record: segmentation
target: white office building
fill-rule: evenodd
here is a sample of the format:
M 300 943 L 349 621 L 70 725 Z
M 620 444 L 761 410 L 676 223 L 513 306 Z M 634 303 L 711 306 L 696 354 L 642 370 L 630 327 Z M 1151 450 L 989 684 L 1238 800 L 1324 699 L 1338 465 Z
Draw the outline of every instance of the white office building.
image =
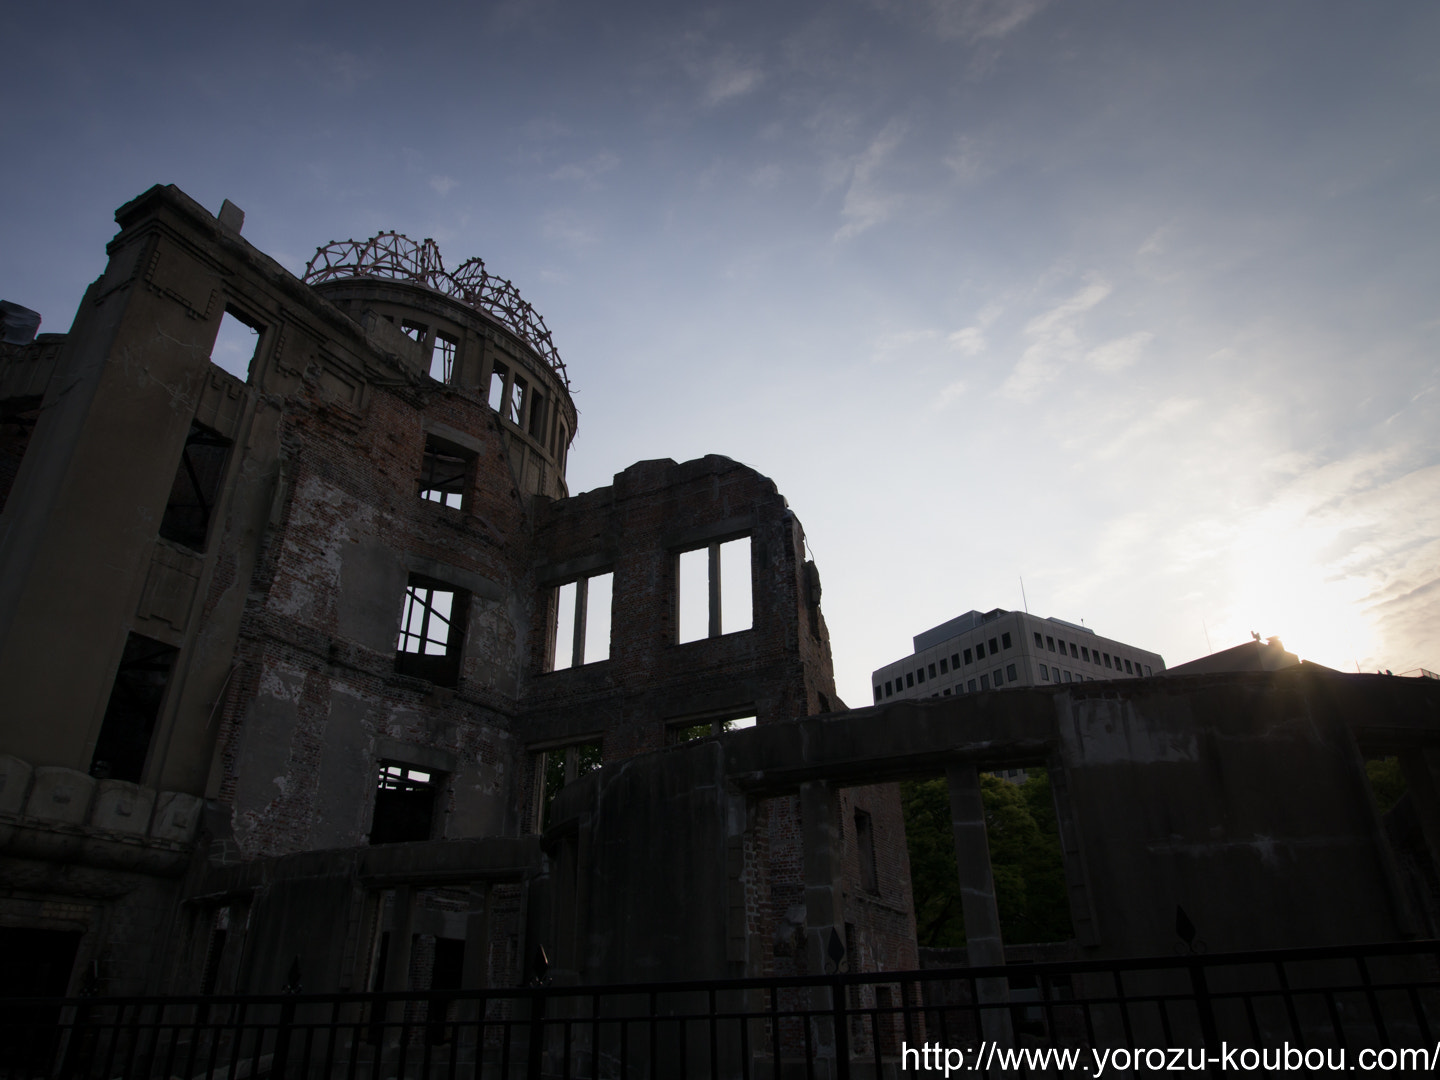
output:
M 997 608 L 988 612 L 970 611 L 914 637 L 914 654 L 876 669 L 871 676 L 875 703 L 901 698 L 939 697 L 991 689 L 1145 677 L 1164 672 L 1164 659 L 1158 654 L 1100 636 L 1086 626 Z

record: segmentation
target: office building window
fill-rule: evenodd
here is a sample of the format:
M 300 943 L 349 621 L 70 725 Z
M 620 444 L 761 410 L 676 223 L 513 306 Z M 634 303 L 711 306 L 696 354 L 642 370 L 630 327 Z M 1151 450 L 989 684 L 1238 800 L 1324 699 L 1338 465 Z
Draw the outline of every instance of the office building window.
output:
M 973 693 L 977 691 L 977 683 L 975 679 L 968 680 L 967 688 L 968 692 Z
M 988 674 L 980 676 L 980 688 L 987 691 L 990 687 L 990 682 Z
M 936 677 L 936 667 L 933 663 L 928 666 L 928 676 L 932 679 Z
M 914 687 L 914 677 L 913 673 L 906 673 L 906 687 Z
M 1103 655 L 1104 667 L 1111 668 L 1112 666 L 1110 654 L 1104 652 Z
M 1042 663 L 1039 667 L 1040 678 L 1044 681 L 1049 681 L 1049 671 L 1046 665 Z
M 1055 642 L 1053 638 L 1047 635 L 1046 637 L 1046 641 L 1049 651 L 1054 652 L 1056 651 L 1055 646 Z
M 952 654 L 951 663 L 953 669 L 958 670 L 961 665 L 960 655 L 958 654 Z
M 948 663 L 947 659 L 942 657 L 939 663 L 940 672 L 943 674 L 948 672 Z
M 964 664 L 968 666 L 973 662 L 973 655 L 972 650 L 968 648 L 964 650 Z
M 943 692 L 943 696 L 951 696 L 951 689 L 947 688 Z
M 1147 665 L 1144 667 L 1146 677 L 1150 677 L 1152 674 L 1151 666 Z
M 923 664 L 916 672 L 918 683 L 923 684 L 926 677 Z
M 992 656 L 998 654 L 999 650 L 997 638 L 990 638 L 988 644 L 990 653 Z
M 877 684 L 874 688 L 874 697 L 875 703 L 879 703 L 882 699 L 883 695 L 882 687 Z
M 1133 674 L 1132 669 L 1131 661 L 1129 659 L 1125 659 L 1123 662 L 1127 674 Z
M 1000 687 L 1004 685 L 1005 681 L 1002 669 L 996 668 L 993 673 L 993 682 L 995 687 Z
M 1076 644 L 1072 642 L 1069 646 L 1071 658 L 1079 659 L 1079 653 Z
M 1015 664 L 1010 664 L 1006 666 L 1006 677 L 1011 683 L 1017 681 L 1017 669 Z
M 986 654 L 984 643 L 978 643 L 975 647 L 976 660 L 985 658 Z
M 1088 648 L 1082 645 L 1081 650 L 1081 655 L 1083 660 L 1090 663 L 1091 657 Z
M 1006 632 L 1002 634 L 1001 640 L 1002 648 L 1007 650 L 1012 647 L 1012 638 L 1010 632 Z

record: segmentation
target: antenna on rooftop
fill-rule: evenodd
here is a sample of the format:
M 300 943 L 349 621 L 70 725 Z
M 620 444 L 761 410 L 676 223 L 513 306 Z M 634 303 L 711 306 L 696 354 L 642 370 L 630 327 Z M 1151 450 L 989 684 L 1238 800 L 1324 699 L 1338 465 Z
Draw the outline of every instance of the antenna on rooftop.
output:
M 1208 627 L 1203 617 L 1202 618 L 1202 627 L 1207 643 L 1207 651 L 1211 653 L 1214 651 L 1208 635 Z
M 1028 614 L 1028 601 L 1025 596 L 1025 592 L 1023 584 L 1023 575 L 1020 575 L 1019 577 L 1022 594 L 1022 602 L 1024 605 L 1026 613 Z

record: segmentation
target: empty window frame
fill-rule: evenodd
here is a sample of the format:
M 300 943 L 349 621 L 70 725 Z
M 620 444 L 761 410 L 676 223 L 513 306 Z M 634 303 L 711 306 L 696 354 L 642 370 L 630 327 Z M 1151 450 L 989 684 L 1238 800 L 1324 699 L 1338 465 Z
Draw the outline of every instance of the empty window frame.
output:
M 546 406 L 546 398 L 537 392 L 532 394 L 528 427 L 529 434 L 543 445 L 545 438 L 548 413 Z
M 199 552 L 204 552 L 216 503 L 218 499 L 231 444 L 229 440 L 202 425 L 192 422 L 160 524 L 159 536 Z
M 597 740 L 545 749 L 536 755 L 537 797 L 536 828 L 541 831 L 548 826 L 551 805 L 561 790 L 581 777 L 600 768 L 603 762 L 601 741 Z
M 751 629 L 753 622 L 750 537 L 742 537 L 731 541 L 711 543 L 705 547 L 681 552 L 677 558 L 677 642 L 682 643 Z
M 160 713 L 178 649 L 131 632 L 127 638 L 90 764 L 90 774 L 97 778 L 141 782 L 155 726 Z
M 666 728 L 667 743 L 673 745 L 711 736 L 716 736 L 732 731 L 747 729 L 756 726 L 756 715 L 748 710 L 743 715 L 737 716 L 723 714 L 706 718 L 691 718 L 669 721 Z
M 505 387 L 506 378 L 508 374 L 508 369 L 506 365 L 497 361 L 493 365 L 488 387 L 486 389 L 486 396 L 487 402 L 492 410 L 498 413 L 502 412 L 507 401 Z
M 1007 650 L 1012 647 L 1012 638 L 1010 632 L 1003 632 L 1001 639 L 1002 648 Z
M 412 575 L 405 591 L 397 649 L 396 669 L 398 673 L 428 680 L 438 685 L 452 687 L 458 685 L 468 607 L 469 594 L 442 582 Z
M 461 509 L 470 486 L 474 460 L 474 453 L 456 448 L 432 436 L 427 436 L 418 488 L 420 498 L 452 508 Z
M 8 399 L 0 403 L 0 510 L 2 510 L 12 487 L 40 413 L 41 400 L 40 396 L 28 396 Z
M 422 324 L 407 320 L 401 321 L 401 329 L 403 333 L 417 343 L 423 344 L 427 338 L 428 332 L 428 327 Z
M 250 368 L 259 346 L 260 328 L 252 325 L 228 308 L 222 316 L 216 339 L 211 350 L 210 361 L 241 380 L 247 380 Z
M 1037 649 L 1042 649 L 1044 646 L 1042 635 L 1038 632 L 1034 632 L 1035 645 Z
M 525 416 L 525 408 L 529 391 L 529 387 L 525 380 L 517 375 L 513 377 L 510 387 L 510 392 L 505 415 L 519 425 L 523 425 Z
M 984 659 L 986 655 L 986 647 L 982 641 L 975 646 L 975 655 L 977 660 Z
M 609 659 L 611 642 L 611 613 L 613 586 L 613 572 L 604 572 L 564 584 L 556 589 L 555 631 L 551 671 L 557 671 Z
M 964 650 L 964 664 L 968 666 L 973 662 L 973 654 L 971 649 L 968 648 Z
M 453 382 L 455 375 L 455 368 L 459 347 L 459 339 L 447 333 L 437 330 L 432 351 L 429 372 L 431 378 L 442 383 L 449 384 Z
M 988 643 L 989 651 L 992 656 L 998 654 L 999 650 L 999 646 L 996 638 L 990 638 Z
M 378 772 L 378 780 L 369 839 L 371 845 L 429 840 L 433 837 L 439 780 L 432 770 L 395 762 L 380 762 Z
M 879 895 L 878 878 L 876 862 L 872 816 L 865 810 L 856 809 L 853 814 L 855 830 L 860 886 L 864 891 L 873 895 Z

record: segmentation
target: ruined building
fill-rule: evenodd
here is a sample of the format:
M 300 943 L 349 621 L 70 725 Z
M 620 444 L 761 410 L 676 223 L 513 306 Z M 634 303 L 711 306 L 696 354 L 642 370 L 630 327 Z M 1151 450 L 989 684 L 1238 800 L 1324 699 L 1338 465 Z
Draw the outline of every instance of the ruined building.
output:
M 761 727 L 837 708 L 817 567 L 805 560 L 802 527 L 771 480 L 725 457 L 637 462 L 601 489 L 571 496 L 564 475 L 578 420 L 567 372 L 539 315 L 476 258 L 447 273 L 434 246 L 391 234 L 322 249 L 301 281 L 240 238 L 243 215 L 227 202 L 217 220 L 174 187 L 155 187 L 119 210 L 105 274 L 87 290 L 69 333 L 6 348 L 0 366 L 4 429 L 0 530 L 0 677 L 5 715 L 0 761 L 0 942 L 15 987 L 33 992 L 276 991 L 297 971 L 307 990 L 522 983 L 540 946 L 558 980 L 805 971 L 798 799 L 739 814 L 709 845 L 653 852 L 668 863 L 719 865 L 721 903 L 620 891 L 651 945 L 620 954 L 582 950 L 587 830 L 546 822 L 557 792 L 589 771 L 751 718 Z M 898 802 L 888 788 L 847 792 L 839 818 L 849 836 L 862 829 L 866 865 L 850 867 L 849 950 L 871 964 L 914 967 L 913 924 Z M 223 322 L 249 342 L 248 379 L 229 374 L 210 359 Z M 749 578 L 750 609 L 721 615 L 720 565 Z M 710 589 L 680 598 L 678 568 L 692 551 L 709 567 Z M 707 634 L 679 643 L 681 601 L 699 606 Z
M 28 993 L 254 992 L 515 986 L 531 979 L 542 947 L 555 985 L 797 973 L 893 971 L 917 967 L 909 870 L 894 781 L 945 775 L 971 963 L 1005 962 L 977 771 L 1045 766 L 1051 781 L 1077 958 L 1174 957 L 1177 907 L 1212 952 L 1436 937 L 1440 920 L 1440 682 L 1344 674 L 1314 668 L 1103 678 L 883 703 L 850 712 L 836 699 L 817 568 L 804 557 L 803 529 L 769 479 L 724 457 L 638 462 L 598 490 L 571 495 L 564 472 L 578 422 L 566 371 L 539 316 L 476 259 L 446 272 L 434 247 L 390 234 L 322 249 L 301 281 L 242 240 L 235 207 L 212 216 L 174 188 L 155 187 L 121 209 L 105 272 L 85 293 L 69 333 L 0 345 L 0 968 L 8 987 Z M 1407 790 L 1392 805 L 1376 801 L 1365 759 L 1395 756 Z M 243 379 L 211 362 L 223 325 L 239 324 L 250 353 Z

